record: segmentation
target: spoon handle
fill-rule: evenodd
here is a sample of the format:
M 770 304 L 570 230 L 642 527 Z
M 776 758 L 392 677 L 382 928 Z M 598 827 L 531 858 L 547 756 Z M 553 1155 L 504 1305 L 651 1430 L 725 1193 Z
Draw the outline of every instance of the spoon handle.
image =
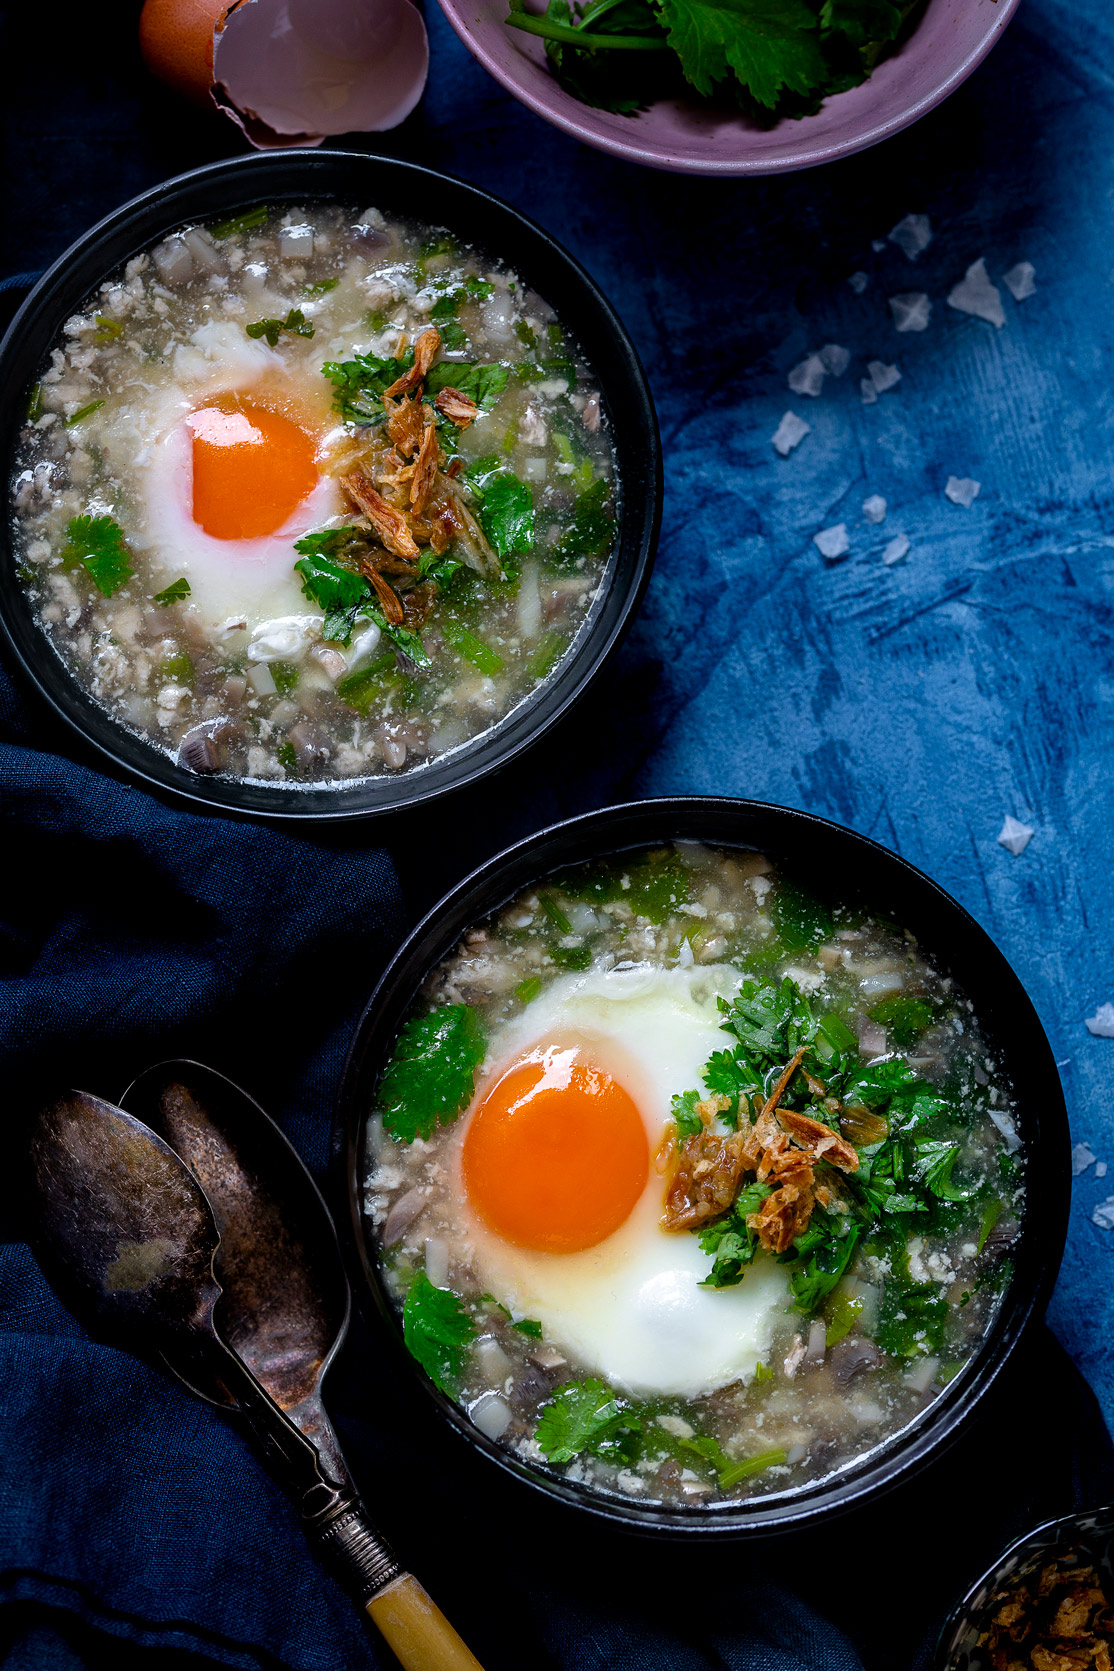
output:
M 401 1570 L 389 1546 L 376 1532 L 358 1503 L 350 1501 L 341 1513 L 321 1527 L 307 1525 L 307 1537 L 346 1588 L 356 1596 L 393 1651 L 404 1671 L 482 1671 L 480 1664 L 414 1576 Z
M 366 1611 L 381 1632 L 405 1671 L 483 1671 L 479 1663 L 453 1627 L 413 1575 L 403 1572 L 366 1604 Z

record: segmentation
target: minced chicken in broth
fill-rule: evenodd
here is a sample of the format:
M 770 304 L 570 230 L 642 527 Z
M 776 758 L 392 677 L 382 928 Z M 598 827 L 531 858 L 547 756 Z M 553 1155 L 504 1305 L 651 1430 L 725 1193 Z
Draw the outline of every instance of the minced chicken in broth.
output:
M 306 784 L 416 767 L 486 731 L 549 676 L 590 617 L 613 541 L 618 511 L 608 421 L 592 371 L 550 307 L 505 265 L 443 231 L 329 205 L 278 211 L 264 206 L 217 225 L 187 227 L 127 263 L 67 325 L 30 397 L 15 466 L 14 507 L 19 570 L 46 634 L 69 670 L 116 718 L 197 772 Z
M 639 1501 L 704 1507 L 813 1482 L 879 1446 L 925 1409 L 976 1354 L 1008 1284 L 1023 1198 L 1023 1163 L 1010 1090 L 963 993 L 899 924 L 823 901 L 758 854 L 683 845 L 583 866 L 527 891 L 473 930 L 430 976 L 386 1068 L 368 1133 L 367 1223 L 411 1353 L 486 1435 L 534 1465 Z

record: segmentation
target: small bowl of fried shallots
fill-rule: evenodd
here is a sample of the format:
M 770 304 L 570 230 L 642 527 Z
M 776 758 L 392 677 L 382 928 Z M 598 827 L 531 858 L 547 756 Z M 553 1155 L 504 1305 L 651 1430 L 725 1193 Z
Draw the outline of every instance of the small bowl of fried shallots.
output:
M 935 1671 L 1111 1671 L 1114 1664 L 1114 1504 L 1043 1524 L 1012 1544 L 978 1581 L 951 1614 L 940 1639 Z

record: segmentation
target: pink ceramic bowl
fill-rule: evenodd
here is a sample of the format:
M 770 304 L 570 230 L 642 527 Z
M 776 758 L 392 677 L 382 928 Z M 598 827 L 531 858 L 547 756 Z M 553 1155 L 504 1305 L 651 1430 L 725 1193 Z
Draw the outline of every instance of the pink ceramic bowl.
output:
M 509 10 L 507 0 L 438 0 L 454 29 L 478 61 L 515 97 L 541 117 L 587 144 L 634 162 L 678 172 L 732 177 L 788 172 L 841 158 L 890 137 L 937 106 L 974 70 L 998 40 L 1020 0 L 929 0 L 921 20 L 900 49 L 882 62 L 867 83 L 829 99 L 817 114 L 797 120 L 784 120 L 764 131 L 737 113 L 692 100 L 661 100 L 638 116 L 626 117 L 591 108 L 565 92 L 547 70 L 542 41 L 503 25 Z M 529 9 L 545 10 L 538 0 Z

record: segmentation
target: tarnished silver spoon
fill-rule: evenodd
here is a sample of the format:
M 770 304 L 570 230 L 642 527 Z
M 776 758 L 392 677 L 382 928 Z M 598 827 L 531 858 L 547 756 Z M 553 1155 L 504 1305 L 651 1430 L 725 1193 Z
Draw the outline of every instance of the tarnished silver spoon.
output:
M 223 1290 L 213 1271 L 221 1240 L 213 1210 L 195 1174 L 161 1137 L 125 1110 L 80 1091 L 68 1092 L 40 1112 L 29 1148 L 37 1188 L 35 1250 L 49 1279 L 78 1318 L 128 1349 L 158 1357 L 194 1391 L 236 1410 L 246 1421 L 266 1461 L 295 1502 L 309 1541 L 366 1609 L 407 1671 L 482 1671 L 476 1659 L 413 1576 L 402 1572 L 393 1554 L 369 1522 L 330 1432 L 320 1449 L 224 1341 L 217 1320 Z

